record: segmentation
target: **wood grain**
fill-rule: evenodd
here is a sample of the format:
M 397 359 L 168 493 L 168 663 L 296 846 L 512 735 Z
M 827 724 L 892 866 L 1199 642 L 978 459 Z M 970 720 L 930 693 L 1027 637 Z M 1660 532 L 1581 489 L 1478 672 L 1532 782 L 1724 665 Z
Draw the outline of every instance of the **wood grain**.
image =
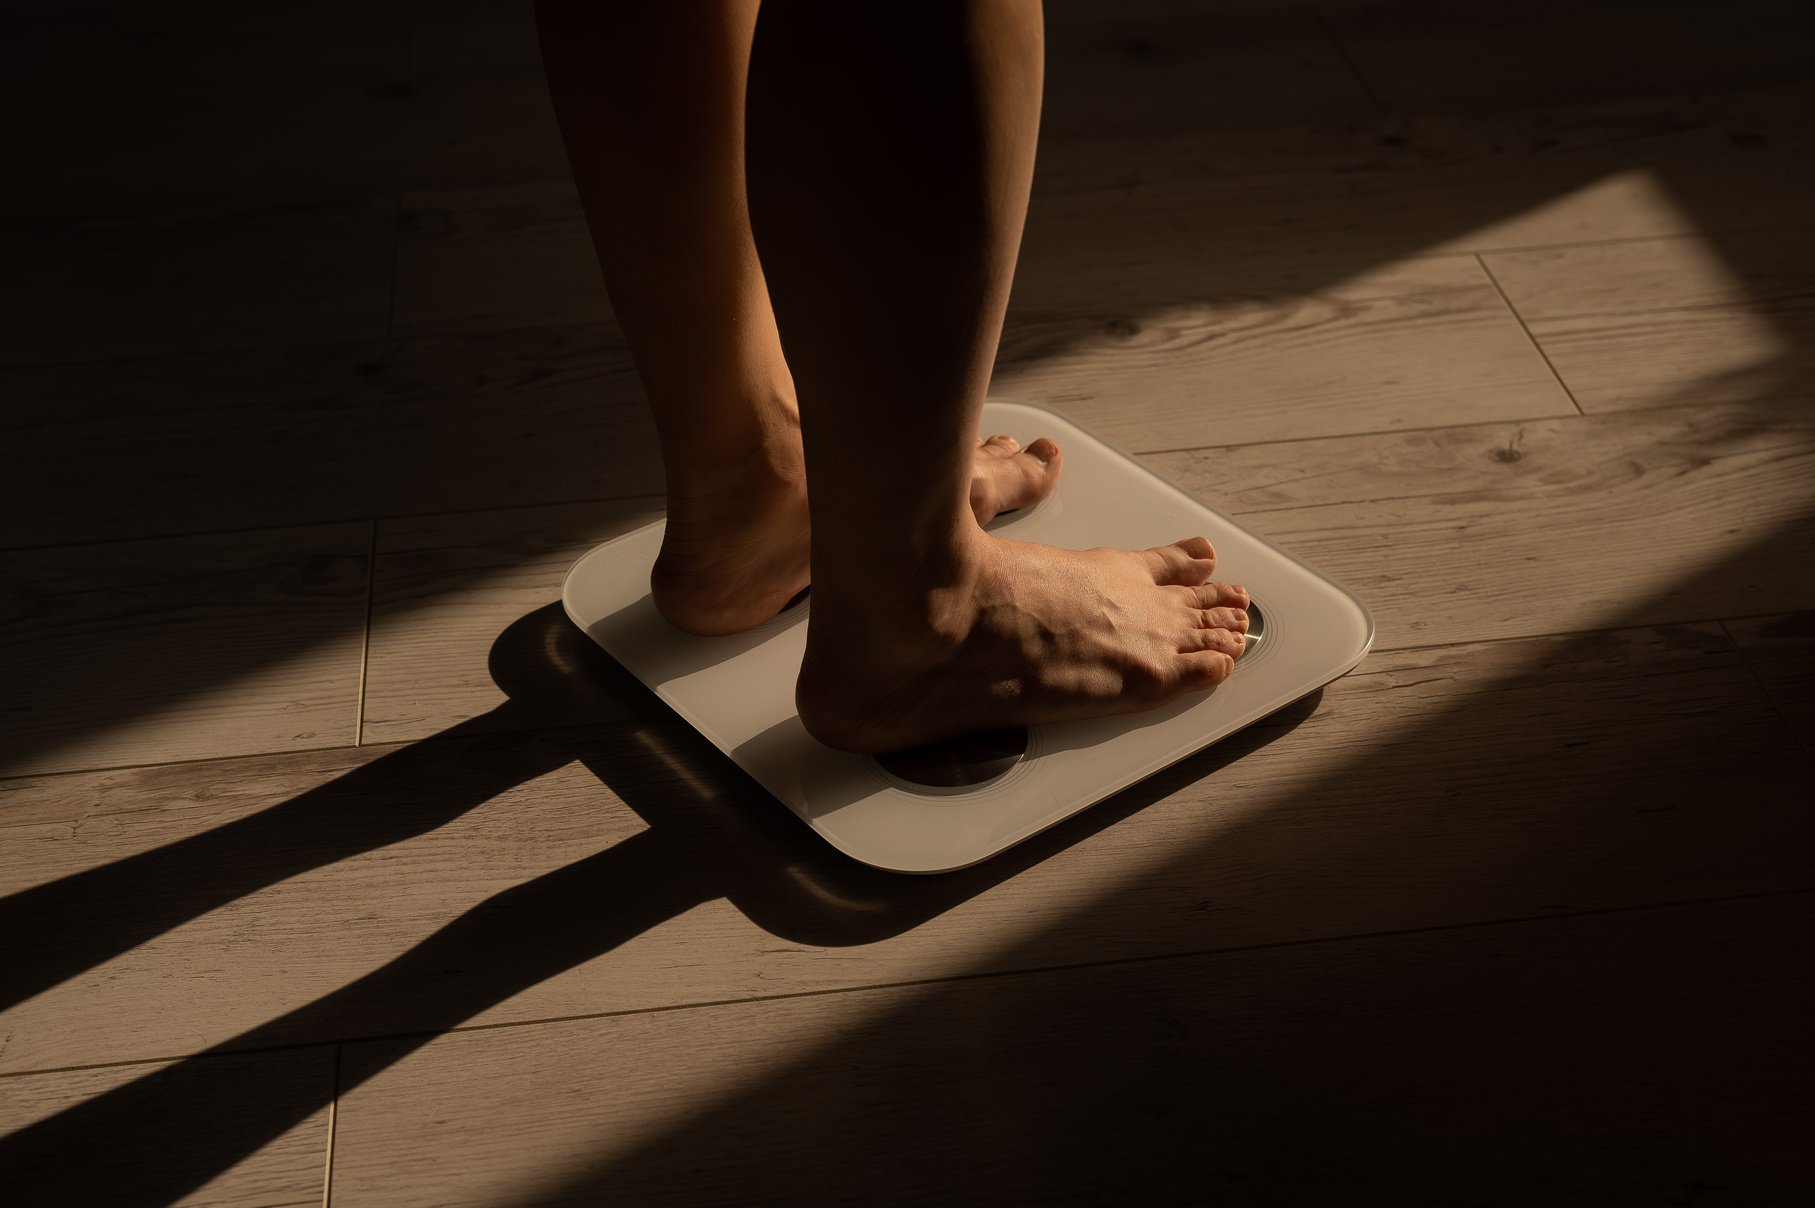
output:
M 1757 416 L 1748 408 L 1688 408 L 1172 453 L 1147 457 L 1149 464 L 1351 587 L 1369 603 L 1380 625 L 1376 648 L 1596 629 L 1607 625 L 1712 619 L 1744 609 L 1784 611 L 1815 597 L 1815 566 L 1806 555 L 1815 513 L 1815 430 L 1803 416 Z
M 1066 291 L 1079 309 L 1054 300 L 1052 311 L 1041 315 L 1025 303 L 1004 342 L 994 381 L 999 394 L 1055 406 L 1116 444 L 1146 450 L 1423 426 L 1469 418 L 1518 418 L 1575 413 L 1570 401 L 1477 264 L 1465 259 L 1430 259 L 1400 263 L 1330 286 L 1274 268 L 1265 287 L 1248 287 L 1239 275 L 1204 276 L 1191 298 L 1147 298 L 1138 306 L 1116 309 L 1111 291 L 1093 291 L 1085 279 Z M 1080 313 L 1099 315 L 1088 338 L 1080 334 Z
M 1251 7 L 1211 11 L 1180 9 L 1165 14 L 1096 12 L 1094 20 L 1049 22 L 1046 33 L 1047 67 L 1040 136 L 1045 145 L 1081 138 L 1142 136 L 1188 130 L 1198 135 L 1221 128 L 1339 122 L 1369 105 L 1367 97 L 1308 6 Z
M 1509 4 L 1426 3 L 1416 0 L 1338 5 L 1329 12 L 1330 28 L 1378 97 L 1393 111 L 1497 109 L 1606 98 L 1693 93 L 1767 81 L 1806 82 L 1805 48 L 1811 32 L 1806 6 L 1783 0 L 1755 0 L 1712 7 L 1682 0 L 1599 0 L 1586 4 L 1555 0 Z
M 1800 738 L 1805 750 L 1815 757 L 1815 611 L 1784 615 L 1735 619 L 1724 623 L 1754 674 L 1759 678 L 1776 707 Z
M 595 707 L 576 715 L 567 696 L 555 695 L 552 708 L 541 698 L 511 700 L 498 678 L 509 675 L 498 659 L 510 657 L 506 628 L 539 611 L 553 616 L 567 569 L 592 546 L 662 518 L 662 500 L 646 497 L 616 502 L 442 516 L 382 524 L 375 570 L 362 742 L 389 742 L 422 739 L 453 725 L 485 714 L 488 726 L 504 728 L 619 720 L 626 716 L 615 699 L 598 698 Z M 568 658 L 596 667 L 603 657 L 562 618 L 551 627 Z
M 1706 1186 L 1717 1203 L 1783 1203 L 1814 1174 L 1801 1135 L 1812 1121 L 1804 1084 L 1812 1069 L 1800 1021 L 1815 989 L 1805 962 L 1783 959 L 1815 919 L 1802 897 L 1358 940 L 515 1028 L 443 1038 L 415 1054 L 381 1042 L 348 1051 L 348 1078 L 372 1077 L 343 1098 L 335 1160 L 336 1199 L 382 1204 L 757 1203 L 1305 1203 L 1358 1198 L 1405 1204 L 1658 1203 Z
M 328 1047 L 289 1052 L 229 1056 L 189 1065 L 158 1063 L 38 1074 L 0 1079 L 0 1165 L 10 1197 L 21 1203 L 143 1204 L 154 1201 L 187 1205 L 321 1205 L 336 1053 Z M 210 1119 L 196 1109 L 231 1088 L 245 1117 L 280 1116 L 284 1105 L 299 1100 L 323 1103 L 249 1154 L 220 1169 L 217 1147 L 233 1123 Z M 19 1132 L 99 1101 L 109 1106 L 106 1129 L 73 1138 L 61 1134 L 53 1148 Z M 149 1183 L 152 1179 L 201 1184 L 195 1191 L 165 1198 Z
M 1565 319 L 1691 311 L 1752 311 L 1762 314 L 1811 309 L 1811 291 L 1815 289 L 1815 227 L 1633 240 L 1519 252 L 1491 252 L 1482 257 L 1516 310 L 1528 323 L 1542 324 Z
M 1585 412 L 1740 404 L 1762 414 L 1805 415 L 1815 394 L 1815 361 L 1809 351 L 1815 344 L 1815 311 L 1765 312 L 1738 308 L 1558 319 L 1533 324 L 1533 333 Z
M 376 170 L 394 143 L 387 113 L 398 103 L 379 85 L 396 74 L 407 31 L 407 6 L 391 0 L 360 6 L 334 2 L 283 7 L 179 5 L 152 14 L 117 5 L 71 4 L 63 21 L 33 13 L 10 19 L 4 97 L 9 112 L 30 116 L 9 126 L 10 174 L 0 209 L 7 217 L 47 219 L 168 213 L 208 205 L 254 211 L 299 202 L 327 202 L 384 193 Z M 164 284 L 183 279 L 179 269 Z
M 545 182 L 513 183 L 490 187 L 408 193 L 400 201 L 399 240 L 393 322 L 398 333 L 467 331 L 550 323 L 586 323 L 599 328 L 601 339 L 623 348 L 576 192 L 569 178 Z
M 1263 725 L 981 868 L 935 878 L 905 878 L 858 867 L 826 846 L 644 693 L 644 719 L 599 725 L 575 702 L 572 728 L 514 733 L 457 734 L 385 750 L 324 752 L 8 782 L 5 881 L 31 893 L 0 901 L 32 925 L 0 928 L 0 968 L 22 982 L 53 970 L 58 981 L 3 1016 L 8 1069 L 377 1035 L 858 987 L 1810 886 L 1806 800 L 1815 773 L 1718 625 L 1380 653 L 1330 689 L 1309 721 Z M 557 651 L 517 673 L 522 695 L 571 692 Z M 190 1009 L 199 984 L 217 988 L 205 1013 Z M 635 715 L 638 697 L 627 687 L 619 716 Z
M 1806 225 L 1815 179 L 1807 151 L 1811 101 L 1802 89 L 1764 88 L 1689 98 L 1672 97 L 1494 115 L 1422 115 L 1401 120 L 1354 118 L 1342 125 L 1251 129 L 1043 145 L 1016 286 L 1016 306 L 1036 301 L 1086 272 L 1120 298 L 1146 290 L 1167 298 L 1231 264 L 1275 261 L 1326 283 L 1422 254 L 1496 250 L 1636 237 L 1701 234 Z
M 1687 404 L 1749 403 L 1763 410 L 1801 411 L 1815 394 L 1815 364 L 1808 352 L 1815 329 L 1815 309 L 1808 304 L 1815 281 L 1815 242 L 1804 229 L 1622 242 L 1485 256 L 1484 260 L 1582 407 L 1589 412 Z
M 6 669 L 0 769 L 11 774 L 340 745 L 354 741 L 368 581 L 370 524 L 352 524 L 10 552 L 0 573 L 0 643 Z
M 571 327 L 179 356 L 0 372 L 0 392 L 17 405 L 0 414 L 0 442 L 32 453 L 0 480 L 0 545 L 34 545 L 425 513 L 660 492 L 663 480 L 653 427 L 628 355 L 588 327 Z M 71 466 L 82 466 L 80 491 L 70 489 Z
M 9 267 L 8 289 L 0 293 L 0 364 L 45 364 L 207 349 L 278 346 L 303 342 L 383 336 L 386 329 L 393 217 L 389 199 L 331 204 L 278 206 L 251 213 L 13 223 L 0 232 L 0 257 Z
M 539 45 L 530 7 L 519 0 L 445 0 L 418 10 L 412 15 L 410 61 L 417 70 L 444 72 L 474 71 L 523 72 L 540 70 Z
M 1803 222 L 1815 189 L 1792 99 L 1768 90 L 1660 104 L 1594 107 L 1474 121 L 1429 116 L 1408 122 L 1238 127 L 1179 134 L 1143 132 L 1116 139 L 1048 140 L 1042 146 L 1008 331 L 1012 343 L 1023 314 L 1050 314 L 1058 301 L 1079 310 L 1082 335 L 1095 337 L 1109 319 L 1138 318 L 1141 309 L 1203 301 L 1205 284 L 1262 298 L 1313 292 L 1420 255 Z M 608 322 L 610 314 L 572 184 L 563 172 L 542 180 L 409 193 L 403 199 L 396 318 L 399 331 L 473 330 L 545 322 Z
M 460 52 L 459 15 L 436 5 L 419 22 L 410 5 L 386 0 L 369 6 L 311 4 L 239 13 L 215 5 L 162 14 L 158 20 L 118 12 L 98 29 L 46 24 L 8 42 L 8 85 L 0 94 L 10 111 L 31 114 L 12 131 L 13 167 L 0 215 L 33 220 L 180 212 L 210 204 L 236 212 L 393 194 L 402 189 L 444 187 L 563 174 L 567 164 L 538 62 Z M 535 45 L 529 5 L 515 5 L 512 41 Z

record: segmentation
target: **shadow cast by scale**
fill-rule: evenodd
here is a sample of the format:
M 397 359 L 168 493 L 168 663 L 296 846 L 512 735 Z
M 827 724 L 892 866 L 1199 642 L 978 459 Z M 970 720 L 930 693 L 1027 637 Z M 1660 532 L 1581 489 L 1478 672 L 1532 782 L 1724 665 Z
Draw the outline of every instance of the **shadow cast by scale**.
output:
M 702 902 L 726 897 L 758 927 L 789 942 L 828 946 L 872 943 L 908 930 L 1287 733 L 1316 709 L 1318 693 L 983 866 L 928 879 L 866 869 L 829 849 L 585 638 L 550 604 L 519 619 L 495 643 L 489 665 L 509 700 L 490 715 L 386 754 L 298 797 L 204 834 L 0 900 L 0 964 L 8 1003 L 21 1001 L 185 922 L 285 878 L 429 831 L 509 789 L 577 759 L 648 828 L 607 850 L 494 895 L 384 966 L 298 1009 L 0 1140 L 0 1182 L 77 1202 L 166 1203 L 200 1186 L 383 1068 L 369 1063 L 314 1092 L 287 1096 L 248 1080 L 238 1054 L 358 1037 L 401 1035 L 393 1060 L 531 987 L 610 951 Z M 537 720 L 596 709 L 601 697 L 651 720 L 628 728 L 633 742 L 578 726 L 500 733 L 515 711 Z
M 1144 867 L 1139 880 L 1075 903 L 1056 923 L 989 955 L 985 968 L 1021 976 L 944 980 L 825 1009 L 801 1003 L 787 1027 L 827 1036 L 754 1079 L 737 1078 L 634 1146 L 594 1131 L 599 1156 L 549 1142 L 567 1175 L 554 1178 L 497 1160 L 520 1177 L 496 1202 L 543 1205 L 1136 1203 L 1398 1203 L 1793 1204 L 1815 1181 L 1805 1138 L 1815 1066 L 1804 1038 L 1815 973 L 1800 956 L 1815 932 L 1815 887 L 1802 854 L 1815 849 L 1815 817 L 1789 804 L 1806 797 L 1812 771 L 1719 626 L 1693 625 L 1548 638 L 1522 663 L 1460 690 L 1425 727 L 1384 733 L 1248 813 Z M 1708 570 L 1708 582 L 1736 581 L 1815 542 L 1815 512 Z M 1073 963 L 1077 931 L 1154 938 L 1165 958 Z M 576 1041 L 575 1081 L 603 1077 L 623 1041 L 601 1031 Z M 1569 870 L 1583 860 L 1605 870 L 1605 898 Z M 351 1064 L 392 1059 L 382 1042 L 348 1050 Z M 739 1037 L 744 1012 L 726 1006 L 710 1026 Z M 1397 900 L 1450 902 L 1449 909 L 1398 911 Z M 1642 767 L 1671 767 L 1671 777 L 1630 783 Z M 566 1071 L 543 1068 L 548 1094 L 561 1093 Z M 1203 898 L 1184 907 L 1165 887 L 1186 885 Z M 620 1126 L 640 1117 L 628 1100 L 611 1119 Z M 375 1174 L 369 1146 L 358 1175 Z

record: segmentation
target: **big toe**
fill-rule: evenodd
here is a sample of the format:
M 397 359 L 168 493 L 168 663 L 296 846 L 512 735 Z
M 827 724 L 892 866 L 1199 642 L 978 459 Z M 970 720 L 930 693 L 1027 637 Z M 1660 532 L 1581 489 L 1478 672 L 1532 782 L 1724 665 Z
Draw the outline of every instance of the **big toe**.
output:
M 1056 485 L 1063 458 L 1057 445 L 1044 437 L 1022 449 L 1008 437 L 993 437 L 982 445 L 984 455 L 977 459 L 971 502 L 979 523 L 986 524 L 1000 513 L 1032 506 L 1049 496 Z

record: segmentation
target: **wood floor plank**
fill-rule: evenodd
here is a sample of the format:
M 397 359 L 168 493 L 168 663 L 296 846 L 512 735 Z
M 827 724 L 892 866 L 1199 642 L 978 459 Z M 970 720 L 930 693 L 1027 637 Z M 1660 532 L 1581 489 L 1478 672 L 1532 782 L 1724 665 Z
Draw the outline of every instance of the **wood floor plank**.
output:
M 1713 6 L 1681 0 L 1539 0 L 1517 4 L 1383 0 L 1339 5 L 1328 12 L 1331 29 L 1373 91 L 1393 111 L 1497 109 L 1600 98 L 1690 94 L 1743 83 L 1807 81 L 1803 49 L 1812 33 L 1806 6 L 1784 0 L 1754 0 Z
M 156 14 L 89 11 L 87 19 L 34 21 L 9 29 L 3 95 L 8 112 L 31 116 L 9 127 L 10 176 L 0 209 L 8 217 L 126 216 L 239 201 L 248 208 L 382 193 L 366 174 L 349 168 L 381 159 L 387 132 L 381 114 L 392 102 L 372 86 L 394 72 L 406 32 L 407 4 L 382 0 L 371 5 L 240 6 L 169 6 Z
M 128 17 L 94 27 L 46 26 L 10 42 L 6 58 L 20 67 L 0 90 L 9 112 L 29 113 L 8 142 L 14 165 L 0 214 L 22 219 L 143 215 L 216 207 L 237 211 L 564 173 L 566 160 L 538 62 L 470 52 L 473 40 L 447 36 L 462 16 L 387 0 L 367 6 L 309 5 L 239 14 L 227 9 L 169 12 L 156 22 Z M 534 47 L 533 17 L 529 5 L 513 5 L 509 41 Z
M 1008 331 L 1012 340 L 1023 308 L 1050 313 L 1056 299 L 1100 305 L 1079 318 L 1084 338 L 1146 303 L 1162 306 L 1201 300 L 1200 286 L 1237 279 L 1250 296 L 1326 287 L 1417 255 L 1790 224 L 1805 221 L 1815 184 L 1804 150 L 1807 104 L 1766 89 L 1675 103 L 1594 107 L 1491 120 L 1424 118 L 1409 122 L 1249 129 L 1043 142 Z M 467 189 L 422 190 L 404 197 L 396 320 L 399 331 L 447 331 L 554 322 L 608 322 L 610 314 L 572 184 L 563 170 L 543 180 Z M 1290 280 L 1281 286 L 1267 279 L 1282 263 Z
M 180 79 L 230 80 L 242 85 L 279 79 L 308 80 L 367 71 L 382 63 L 394 43 L 384 35 L 401 31 L 406 0 L 313 0 L 307 5 L 268 7 L 189 1 L 152 12 L 132 4 L 75 0 L 65 4 L 18 6 L 9 14 L 5 63 L 10 81 L 30 80 L 39 85 L 98 77 L 137 88 Z
M 1390 265 L 1328 287 L 1276 270 L 1263 280 L 1205 275 L 1191 300 L 1147 298 L 1139 307 L 1118 311 L 1111 290 L 1076 289 L 1043 314 L 1026 302 L 1004 340 L 993 387 L 1002 395 L 1053 404 L 1113 442 L 1136 449 L 1160 449 L 1468 422 L 1476 419 L 1575 414 L 1571 402 L 1478 266 L 1468 259 L 1424 259 Z M 1094 338 L 1079 339 L 1079 316 L 1100 313 Z
M 54 5 L 17 6 L 9 23 L 22 35 L 34 36 L 64 34 L 83 28 L 104 39 L 146 40 L 161 32 L 167 37 L 211 31 L 218 27 L 279 25 L 316 20 L 330 21 L 373 10 L 377 6 L 364 0 L 315 0 L 306 10 L 257 8 L 233 3 L 228 0 L 188 0 L 155 14 L 128 0 L 70 0 Z
M 514 645 L 506 627 L 537 616 L 551 621 L 565 572 L 588 548 L 661 518 L 662 499 L 644 497 L 616 502 L 433 517 L 382 523 L 378 534 L 362 742 L 414 741 L 483 715 L 487 728 L 520 728 L 624 719 L 621 702 L 601 696 L 579 714 L 566 694 L 511 699 L 506 690 Z M 596 669 L 600 664 L 589 644 L 561 620 L 551 626 L 571 658 Z
M 1746 308 L 1555 319 L 1532 324 L 1533 334 L 1585 412 L 1741 404 L 1765 413 L 1807 414 L 1815 393 L 1815 311 L 1759 312 Z
M 1092 266 L 1048 290 L 1025 289 L 1006 331 L 996 374 L 997 393 L 1059 403 L 1122 443 L 1154 448 L 1574 412 L 1571 403 L 1477 264 L 1464 260 L 1424 260 L 1364 269 L 1354 279 L 1330 284 L 1316 265 L 1250 257 L 1248 264 L 1207 263 L 1172 292 L 1130 295 L 1128 262 Z M 584 318 L 601 324 L 607 343 L 616 337 L 576 201 L 564 185 L 543 189 L 511 188 L 416 199 L 408 213 L 399 265 L 398 324 L 405 331 L 483 330 L 523 322 Z
M 436 70 L 432 66 L 416 69 L 392 91 L 404 101 L 394 140 L 402 161 L 386 175 L 402 189 L 432 189 L 562 177 L 569 167 L 544 76 L 540 70 Z M 528 5 L 520 9 L 527 21 Z
M 1786 720 L 1797 733 L 1807 751 L 1815 757 L 1815 610 L 1779 616 L 1747 618 L 1724 622 L 1746 660 Z
M 998 391 L 1040 397 L 1103 396 L 1086 418 L 1145 448 L 1201 442 L 1212 429 L 1224 440 L 1272 439 L 1497 415 L 1561 414 L 1569 407 L 1488 289 L 1468 282 L 1468 266 L 1416 259 L 1428 253 L 1712 229 L 1806 214 L 1815 174 L 1792 166 L 1793 136 L 1763 134 L 1764 149 L 1735 149 L 1747 110 L 1713 107 L 1685 119 L 1653 109 L 1588 113 L 1477 130 L 1430 123 L 1406 133 L 1298 140 L 1289 152 L 1240 132 L 1192 140 L 1056 145 L 1044 155 L 998 374 Z M 402 331 L 454 331 L 571 320 L 614 332 L 571 185 L 561 182 L 412 195 L 399 260 L 397 323 Z M 1135 441 L 1131 431 L 1156 411 L 1166 422 Z
M 1644 239 L 1526 251 L 1489 252 L 1483 258 L 1515 309 L 1528 323 L 1541 324 L 1565 319 L 1669 311 L 1726 311 L 1742 309 L 1765 313 L 1811 309 L 1810 296 L 1815 287 L 1815 226 Z
M 354 740 L 368 584 L 370 525 L 352 524 L 22 551 L 7 554 L 0 580 L 7 606 L 0 630 L 5 667 L 0 767 L 6 775 L 341 745 Z
M 443 1038 L 416 1052 L 393 1042 L 351 1048 L 335 1158 L 335 1200 L 341 1204 L 826 1203 L 1303 1203 L 1376 1198 L 1398 1204 L 1663 1203 L 1692 1195 L 1712 1204 L 1788 1204 L 1814 1174 L 1802 1136 L 1812 1123 L 1803 1022 L 1815 988 L 1789 937 L 1807 934 L 1815 915 L 1805 897 L 1508 925 L 505 1029 Z
M 0 1080 L 0 1178 L 14 1203 L 108 1205 L 320 1205 L 323 1200 L 336 1053 L 325 1047 L 297 1051 L 226 1056 L 199 1062 L 120 1066 L 19 1076 Z M 220 1147 L 240 1133 L 264 1128 L 249 1153 L 222 1159 Z M 214 1118 L 210 1108 L 231 1095 L 238 1119 Z M 55 1132 L 26 1132 L 34 1124 Z
M 945 877 L 907 878 L 866 869 L 835 853 L 626 677 L 594 682 L 630 721 L 527 732 L 448 735 L 386 750 L 321 752 L 5 782 L 4 815 L 19 818 L 0 850 L 0 980 L 21 1002 L 0 1018 L 9 1070 L 286 1044 L 718 1001 L 1717 896 L 1807 888 L 1814 770 L 1718 625 L 1382 653 L 1330 688 L 1309 720 L 1268 722 L 993 862 Z M 513 679 L 521 696 L 574 694 L 566 648 L 530 626 Z
M 1051 21 L 1046 27 L 1046 71 L 1040 135 L 1046 142 L 1189 131 L 1198 134 L 1229 126 L 1252 127 L 1342 121 L 1369 105 L 1368 97 L 1309 6 L 1225 6 L 1215 10 L 1181 9 L 1168 13 L 1098 10 L 1093 21 Z
M 1815 395 L 1815 362 L 1808 352 L 1815 329 L 1815 310 L 1807 302 L 1815 285 L 1815 242 L 1809 230 L 1796 228 L 1738 234 L 1630 241 L 1604 245 L 1490 254 L 1484 260 L 1581 406 L 1589 412 L 1675 405 L 1743 402 L 1800 412 Z
M 280 205 L 245 213 L 194 213 L 156 218 L 41 220 L 0 228 L 0 258 L 8 267 L 8 287 L 0 293 L 0 364 L 47 364 L 196 350 L 280 346 L 308 342 L 382 337 L 386 332 L 395 208 L 388 197 L 358 202 Z
M 556 179 L 479 188 L 414 192 L 401 197 L 394 319 L 395 330 L 402 334 L 480 330 L 551 323 L 584 323 L 598 326 L 606 340 L 621 341 L 574 185 L 565 175 Z
M 1815 429 L 1805 417 L 1733 408 L 1690 408 L 1151 455 L 1149 464 L 1357 591 L 1376 613 L 1379 648 L 1590 629 L 1613 623 L 1660 623 L 1803 608 L 1815 598 L 1815 566 L 1804 554 L 1815 519 Z
M 1047 71 L 1042 135 L 1062 138 L 1310 120 L 1341 120 L 1367 99 L 1308 5 L 1196 4 L 1055 13 L 1046 28 Z M 539 66 L 528 6 L 496 0 L 464 0 L 454 5 L 439 4 L 416 14 L 411 64 L 439 70 L 530 70 Z
M 659 492 L 663 484 L 654 431 L 628 353 L 590 328 L 564 328 L 208 354 L 0 371 L 0 392 L 17 405 L 0 414 L 0 442 L 31 453 L 0 475 L 0 545 L 33 545 L 425 513 Z M 70 489 L 72 467 L 80 467 L 81 490 Z
M 1332 281 L 1416 255 L 1806 225 L 1815 179 L 1806 151 L 1815 117 L 1804 89 L 1758 88 L 1703 96 L 1564 107 L 1508 116 L 1427 115 L 1401 120 L 1354 120 L 1339 128 L 1307 127 L 1042 144 L 1016 289 L 1016 304 L 1035 301 L 1086 271 L 1113 281 L 1118 297 L 1143 289 L 1167 298 L 1227 264 L 1296 257 Z
M 518 0 L 443 0 L 433 5 L 420 7 L 413 15 L 410 44 L 410 63 L 415 70 L 441 72 L 476 71 L 533 71 L 541 69 L 540 51 L 531 7 Z

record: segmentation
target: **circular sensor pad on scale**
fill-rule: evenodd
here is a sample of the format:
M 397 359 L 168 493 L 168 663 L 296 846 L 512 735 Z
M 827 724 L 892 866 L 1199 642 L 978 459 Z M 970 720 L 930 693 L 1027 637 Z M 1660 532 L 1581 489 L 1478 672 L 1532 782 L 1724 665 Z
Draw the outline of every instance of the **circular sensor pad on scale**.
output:
M 908 750 L 872 756 L 874 762 L 893 778 L 907 785 L 938 793 L 967 789 L 999 778 L 1021 761 L 1028 752 L 1029 734 L 1025 728 L 1017 727 L 961 737 Z
M 1251 599 L 1246 611 L 1249 619 L 1249 626 L 1246 632 L 1244 646 L 1242 654 L 1244 659 L 1249 658 L 1256 654 L 1264 641 L 1266 632 L 1266 616 L 1257 603 Z

